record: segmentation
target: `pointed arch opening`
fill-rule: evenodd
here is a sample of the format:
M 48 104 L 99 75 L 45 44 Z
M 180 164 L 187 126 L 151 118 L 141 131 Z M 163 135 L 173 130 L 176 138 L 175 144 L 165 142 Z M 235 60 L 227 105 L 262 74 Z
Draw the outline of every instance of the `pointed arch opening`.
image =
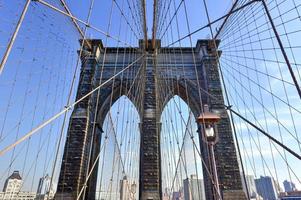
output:
M 103 132 L 101 136 L 100 152 L 100 156 L 98 164 L 98 170 L 96 192 L 96 199 L 130 199 L 134 196 L 137 200 L 138 197 L 139 167 L 140 130 L 139 129 L 140 117 L 136 107 L 128 97 L 124 95 L 115 100 L 112 106 L 108 108 L 102 124 Z
M 162 188 L 163 196 L 171 199 L 177 197 L 182 197 L 186 199 L 205 199 L 205 189 L 204 184 L 202 163 L 200 155 L 200 145 L 199 136 L 197 132 L 197 127 L 195 115 L 185 101 L 178 95 L 171 96 L 165 106 L 161 115 L 161 121 L 162 125 L 160 137 L 161 143 Z

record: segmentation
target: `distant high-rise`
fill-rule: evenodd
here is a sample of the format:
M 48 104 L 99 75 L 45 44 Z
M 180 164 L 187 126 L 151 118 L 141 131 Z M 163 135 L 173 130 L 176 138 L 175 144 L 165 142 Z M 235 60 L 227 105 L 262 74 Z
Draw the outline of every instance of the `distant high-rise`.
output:
M 248 185 L 245 185 L 245 181 L 243 180 L 242 179 L 243 189 L 245 192 L 246 194 L 248 190 L 248 192 L 250 196 L 250 198 L 256 198 L 257 194 L 256 186 L 254 176 L 252 175 L 245 175 L 246 183 Z
M 11 176 L 9 176 L 6 180 L 4 185 L 3 192 L 10 193 L 15 193 L 19 192 L 22 186 L 23 181 L 22 180 L 21 175 L 20 177 L 19 171 L 14 171 Z
M 41 178 L 40 178 L 37 191 L 37 195 L 36 200 L 52 199 L 54 197 L 54 193 L 53 188 L 50 184 L 51 184 L 51 178 L 48 174 Z
M 34 200 L 36 196 L 36 194 L 32 192 L 25 192 L 21 191 L 22 186 L 23 182 L 21 177 L 19 173 L 19 171 L 14 171 L 6 180 L 3 188 L 3 192 L 0 192 L 0 199 L 9 200 Z
M 188 178 L 183 181 L 184 193 L 184 199 L 187 200 L 195 200 L 193 199 L 205 200 L 205 192 L 204 183 L 202 179 L 197 179 L 197 176 L 192 174 L 190 179 Z
M 272 177 L 266 176 L 262 176 L 258 179 L 255 179 L 256 188 L 258 193 L 262 198 L 263 196 L 263 200 L 277 200 L 278 198 L 278 191 L 275 182 Z
M 120 200 L 128 200 L 129 198 L 129 192 L 128 187 L 129 187 L 127 178 L 125 175 L 122 180 L 120 182 Z
M 173 200 L 181 200 L 181 193 L 179 192 L 173 192 L 172 199 Z
M 170 198 L 170 192 L 168 188 L 165 188 L 163 195 L 163 198 L 161 199 L 165 200 L 169 200 Z
M 296 187 L 294 183 L 286 180 L 283 182 L 285 192 L 289 192 L 297 190 L 296 189 Z

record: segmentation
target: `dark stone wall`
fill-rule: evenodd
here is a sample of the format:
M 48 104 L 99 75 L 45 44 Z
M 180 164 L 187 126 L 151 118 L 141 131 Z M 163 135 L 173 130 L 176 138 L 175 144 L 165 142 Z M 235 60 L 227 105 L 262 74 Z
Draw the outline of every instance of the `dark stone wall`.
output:
M 156 73 L 154 65 L 155 60 L 153 59 L 152 55 L 148 55 L 145 62 L 145 84 L 143 104 L 143 113 L 140 132 L 141 136 L 140 149 L 140 162 L 139 199 L 144 200 L 152 199 L 153 200 L 160 200 L 162 195 L 161 186 L 161 170 L 160 147 L 160 125 L 158 117 L 157 102 L 157 94 L 155 76 Z
M 121 74 L 95 92 L 75 106 L 70 119 L 64 151 L 57 190 L 55 199 L 63 199 L 72 200 L 76 199 L 84 185 L 88 173 L 91 169 L 99 153 L 102 133 L 102 127 L 104 119 L 109 109 L 120 96 L 125 95 L 138 107 L 138 102 L 135 102 L 136 98 L 139 79 L 133 85 L 133 80 L 136 76 L 141 62 L 137 62 L 131 69 Z M 120 49 L 116 60 L 116 53 L 117 49 L 108 49 L 104 58 L 104 50 L 101 41 L 92 41 L 92 48 L 90 49 L 84 46 L 85 51 L 82 55 L 82 63 L 79 83 L 77 91 L 76 100 L 81 98 L 99 85 L 106 81 L 119 71 L 126 67 L 140 56 L 138 52 L 131 56 L 126 55 L 136 51 L 132 49 Z M 95 199 L 98 167 L 98 161 L 81 196 L 81 197 L 90 200 Z
M 73 111 L 70 119 L 66 142 L 65 146 L 64 151 L 56 197 L 56 199 L 73 199 L 77 196 L 84 184 L 86 176 L 88 165 L 90 144 L 92 136 L 91 127 L 91 121 L 93 121 L 93 113 L 94 113 L 92 101 L 92 96 L 89 96 L 76 105 Z M 91 59 L 86 59 L 82 67 L 76 100 L 81 98 L 93 89 L 93 82 L 96 60 L 95 58 L 89 58 Z
M 224 199 L 245 199 L 242 190 L 240 175 L 229 118 L 224 108 L 223 95 L 217 65 L 212 49 L 208 49 L 209 40 L 200 40 L 195 48 L 162 48 L 155 52 L 148 52 L 145 58 L 104 86 L 97 92 L 85 99 L 74 108 L 69 125 L 57 192 L 56 199 L 75 199 L 83 185 L 87 173 L 94 162 L 99 152 L 102 124 L 109 109 L 120 96 L 125 95 L 133 102 L 139 113 L 141 121 L 140 127 L 141 137 L 139 195 L 139 200 L 155 199 L 162 199 L 161 176 L 160 131 L 160 117 L 164 107 L 173 95 L 178 95 L 189 105 L 196 118 L 200 113 L 202 104 L 209 104 L 210 108 L 217 110 L 222 114 L 222 120 L 218 123 L 219 141 L 215 148 L 217 168 L 221 190 Z M 105 58 L 102 43 L 95 40 L 92 49 L 86 49 L 91 54 L 82 58 L 83 63 L 76 99 L 80 98 L 95 87 L 109 78 L 142 55 L 142 50 L 129 48 L 107 48 Z M 94 199 L 97 179 L 97 169 L 95 169 L 84 193 L 86 199 Z M 213 199 L 211 181 L 204 166 L 203 167 L 207 200 Z M 207 145 L 202 139 L 201 126 L 199 132 L 201 152 L 207 166 L 210 166 Z M 141 82 L 143 86 L 142 102 L 137 102 L 137 97 L 140 93 Z M 92 124 L 95 120 L 97 122 L 95 132 L 92 133 Z M 167 91 L 162 94 L 158 94 L 158 87 L 162 91 Z M 96 98 L 100 98 L 97 106 Z M 97 119 L 93 119 L 96 111 Z M 132 82 L 137 77 L 136 83 Z M 212 99 L 207 93 L 213 96 Z
M 203 59 L 204 75 L 206 82 L 206 89 L 210 95 L 208 99 L 210 109 L 216 111 L 220 113 L 221 119 L 217 124 L 218 140 L 217 144 L 215 146 L 214 150 L 218 176 L 221 193 L 224 199 L 247 199 L 244 193 L 242 190 L 242 186 L 238 162 L 233 138 L 232 129 L 230 124 L 230 120 L 228 114 L 225 109 L 222 90 L 220 77 L 216 57 L 217 53 L 213 50 L 214 51 L 208 51 L 208 47 L 203 47 L 207 49 L 207 53 L 205 54 Z

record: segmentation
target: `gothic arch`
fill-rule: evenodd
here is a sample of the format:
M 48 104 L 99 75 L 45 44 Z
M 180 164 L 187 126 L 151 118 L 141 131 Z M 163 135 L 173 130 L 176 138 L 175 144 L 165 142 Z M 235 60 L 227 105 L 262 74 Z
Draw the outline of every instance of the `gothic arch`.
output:
M 99 98 L 98 109 L 97 122 L 98 122 L 100 126 L 102 126 L 106 116 L 111 107 L 120 97 L 125 96 L 133 103 L 139 115 L 139 116 L 141 120 L 141 109 L 138 103 L 137 101 L 136 103 L 136 98 L 135 94 L 132 93 L 134 92 L 129 92 L 129 90 L 133 90 L 130 85 L 132 84 L 126 82 L 126 81 L 120 79 L 116 79 L 114 83 L 114 87 L 113 88 L 113 84 L 108 85 L 104 88 L 100 90 L 100 94 Z
M 174 86 L 169 85 L 168 87 L 173 89 L 171 90 L 166 90 L 171 92 L 167 93 L 165 97 L 161 106 L 161 112 L 162 112 L 167 104 L 171 99 L 172 97 L 176 95 L 178 96 L 188 105 L 192 112 L 195 118 L 196 119 L 199 115 L 201 111 L 201 105 L 205 103 L 207 103 L 207 94 L 201 91 L 200 90 L 201 93 L 202 103 L 200 102 L 199 91 L 196 85 L 197 84 L 192 83 L 192 81 L 184 78 L 183 77 L 178 79 L 173 79 L 172 83 L 170 83 Z

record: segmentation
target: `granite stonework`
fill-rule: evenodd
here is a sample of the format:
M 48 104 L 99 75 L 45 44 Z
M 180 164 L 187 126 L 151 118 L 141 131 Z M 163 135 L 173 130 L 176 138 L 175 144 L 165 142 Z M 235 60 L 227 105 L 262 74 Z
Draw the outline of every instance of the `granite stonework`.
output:
M 98 155 L 102 136 L 102 128 L 105 117 L 111 106 L 120 96 L 125 95 L 131 100 L 136 107 L 140 116 L 140 131 L 141 135 L 140 150 L 139 200 L 162 200 L 161 171 L 160 133 L 161 129 L 160 117 L 165 106 L 174 95 L 180 96 L 190 107 L 196 118 L 200 113 L 202 104 L 208 104 L 210 108 L 221 113 L 222 119 L 217 126 L 220 138 L 215 148 L 215 152 L 219 182 L 223 199 L 228 200 L 246 200 L 245 194 L 243 193 L 238 163 L 228 114 L 225 110 L 222 91 L 216 57 L 217 52 L 212 46 L 212 40 L 199 40 L 195 48 L 166 48 L 160 46 L 160 41 L 156 40 L 157 49 L 152 48 L 150 40 L 146 46 L 143 41 L 139 41 L 139 48 L 111 47 L 107 48 L 103 47 L 101 40 L 87 40 L 91 45 L 84 44 L 84 50 L 81 54 L 82 64 L 76 99 L 79 99 L 103 82 L 107 80 L 115 74 L 144 54 L 143 58 L 134 64 L 131 69 L 124 72 L 108 83 L 76 105 L 70 119 L 57 191 L 55 199 L 75 200 L 82 190 L 81 199 L 95 199 L 98 168 L 94 169 L 89 181 L 85 184 L 87 174 Z M 212 182 L 203 166 L 206 194 L 206 200 L 214 200 Z M 202 127 L 199 127 L 200 146 L 201 152 L 207 166 L 209 166 L 208 151 L 208 146 L 202 139 Z M 132 84 L 136 76 L 136 83 Z

